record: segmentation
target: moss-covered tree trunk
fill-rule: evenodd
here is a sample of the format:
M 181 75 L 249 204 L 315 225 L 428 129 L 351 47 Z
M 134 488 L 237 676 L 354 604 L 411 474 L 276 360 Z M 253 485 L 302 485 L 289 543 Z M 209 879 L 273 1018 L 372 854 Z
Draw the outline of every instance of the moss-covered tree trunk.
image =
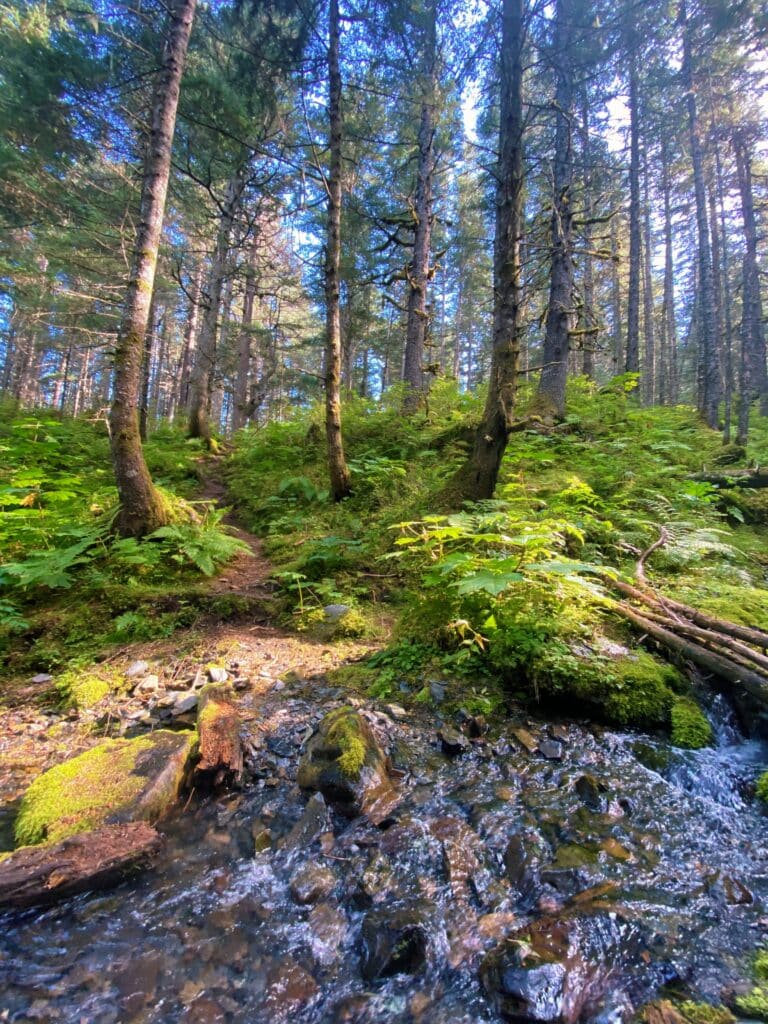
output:
M 116 345 L 113 396 L 110 418 L 111 449 L 120 504 L 117 528 L 122 536 L 142 536 L 165 524 L 167 514 L 162 498 L 153 485 L 142 451 L 137 410 L 141 373 L 142 351 L 147 330 L 170 173 L 172 146 L 181 79 L 197 0 L 178 0 L 171 17 L 170 32 L 153 98 L 151 126 L 143 177 L 139 221 L 128 287 Z
M 328 460 L 331 489 L 334 500 L 339 501 L 350 494 L 350 477 L 345 458 L 342 434 L 340 389 L 341 371 L 340 277 L 342 170 L 342 127 L 340 53 L 340 21 L 338 0 L 330 0 L 328 61 L 329 81 L 329 169 L 327 179 L 327 216 L 325 270 L 326 334 L 325 357 L 325 378 L 326 429 Z
M 523 149 L 524 126 L 522 94 L 524 25 L 523 16 L 523 0 L 504 0 L 502 11 L 502 27 L 500 69 L 500 118 L 495 215 L 493 348 L 486 405 L 469 460 L 459 473 L 456 483 L 460 497 L 478 500 L 492 497 L 514 419 L 520 342 L 519 331 L 521 296 L 520 273 L 520 247 L 523 219 L 523 190 L 524 182 Z

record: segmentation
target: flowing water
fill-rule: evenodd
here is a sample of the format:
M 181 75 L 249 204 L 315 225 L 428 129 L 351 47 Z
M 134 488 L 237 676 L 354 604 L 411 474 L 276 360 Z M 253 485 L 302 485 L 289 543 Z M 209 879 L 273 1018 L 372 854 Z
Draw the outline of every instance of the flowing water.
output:
M 294 782 L 298 755 L 319 715 L 317 699 L 333 704 L 333 693 L 286 690 L 262 715 L 252 760 L 255 779 L 241 792 L 187 811 L 165 827 L 168 840 L 157 869 L 107 894 L 80 897 L 58 908 L 3 919 L 0 946 L 0 1020 L 101 1024 L 116 1022 L 313 1022 L 396 1022 L 489 1024 L 502 1019 L 491 981 L 481 986 L 481 961 L 510 934 L 568 932 L 571 1018 L 618 1022 L 666 984 L 694 998 L 715 1001 L 744 977 L 749 956 L 764 934 L 768 880 L 768 826 L 750 796 L 750 786 L 767 758 L 762 744 L 742 738 L 723 702 L 712 707 L 719 745 L 702 752 L 676 751 L 660 740 L 571 725 L 552 727 L 554 760 L 523 751 L 511 732 L 475 743 L 473 751 L 453 760 L 442 754 L 433 722 L 373 713 L 389 740 L 404 799 L 381 827 L 337 817 L 319 798 L 300 793 Z M 546 1017 L 547 990 L 531 996 L 531 1012 Z M 547 726 L 528 725 L 542 739 Z

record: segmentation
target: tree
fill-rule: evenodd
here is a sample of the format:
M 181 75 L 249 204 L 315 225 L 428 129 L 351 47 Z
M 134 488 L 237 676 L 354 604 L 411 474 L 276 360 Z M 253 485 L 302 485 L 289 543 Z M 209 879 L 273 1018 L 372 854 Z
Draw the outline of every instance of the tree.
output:
M 463 496 L 478 500 L 493 496 L 502 459 L 515 421 L 515 409 L 520 343 L 521 277 L 520 248 L 523 226 L 524 146 L 523 77 L 524 17 L 523 0 L 503 0 L 501 15 L 501 37 L 499 67 L 499 102 L 500 106 L 498 159 L 496 167 L 493 312 L 493 348 L 488 391 L 482 420 L 475 437 L 471 456 L 458 478 L 459 489 Z
M 141 537 L 167 522 L 167 507 L 153 484 L 142 451 L 137 411 L 144 339 L 147 331 L 171 165 L 172 147 L 182 74 L 197 0 L 179 0 L 171 13 L 169 34 L 153 98 L 151 126 L 143 175 L 140 212 L 127 293 L 116 346 L 113 399 L 110 415 L 111 449 L 120 503 L 117 527 L 121 535 Z
M 340 68 L 340 17 L 338 0 L 329 0 L 328 78 L 329 164 L 326 180 L 327 196 L 327 215 L 325 261 L 325 398 L 327 453 L 332 496 L 336 502 L 348 496 L 351 490 L 350 474 L 345 459 L 341 418 L 341 340 L 340 295 L 341 212 L 342 198 L 342 84 Z

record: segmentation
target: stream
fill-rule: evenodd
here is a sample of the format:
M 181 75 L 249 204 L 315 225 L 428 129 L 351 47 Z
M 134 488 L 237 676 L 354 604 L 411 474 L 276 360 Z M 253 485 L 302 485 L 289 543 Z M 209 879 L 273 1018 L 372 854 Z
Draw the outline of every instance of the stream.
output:
M 749 957 L 768 929 L 768 822 L 750 796 L 750 786 L 767 761 L 764 744 L 743 737 L 724 699 L 716 698 L 710 708 L 718 746 L 698 752 L 678 751 L 656 738 L 573 724 L 517 723 L 473 742 L 471 751 L 451 758 L 440 749 L 434 716 L 405 716 L 397 706 L 365 710 L 373 725 L 388 741 L 403 800 L 381 826 L 339 817 L 321 798 L 300 792 L 294 781 L 300 752 L 323 710 L 342 703 L 341 693 L 299 679 L 266 702 L 252 723 L 251 778 L 243 790 L 190 808 L 162 826 L 168 841 L 156 869 L 106 894 L 85 895 L 51 910 L 4 917 L 0 942 L 0 1020 L 99 1024 L 247 1022 L 489 1024 L 511 1017 L 510 985 L 526 1003 L 526 1019 L 551 1020 L 560 986 L 562 1019 L 619 1023 L 666 985 L 689 998 L 718 1002 L 745 978 Z M 521 947 L 552 949 L 555 936 L 565 953 L 528 974 L 519 969 Z M 525 752 L 514 732 L 522 724 L 550 756 Z

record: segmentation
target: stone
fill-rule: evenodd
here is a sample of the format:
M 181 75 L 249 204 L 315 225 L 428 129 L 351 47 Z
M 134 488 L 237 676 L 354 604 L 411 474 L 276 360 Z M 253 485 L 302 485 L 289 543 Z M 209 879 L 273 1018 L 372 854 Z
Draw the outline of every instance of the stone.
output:
M 266 1019 L 284 1019 L 286 1015 L 298 1012 L 318 995 L 318 986 L 311 974 L 290 957 L 285 957 L 273 965 L 268 971 L 265 995 L 265 1008 L 271 1016 Z
M 309 925 L 311 933 L 310 942 L 313 954 L 321 965 L 328 966 L 340 960 L 349 932 L 349 925 L 346 915 L 340 910 L 327 903 L 320 903 L 311 910 L 309 917 Z
M 434 906 L 426 901 L 417 901 L 400 906 L 396 909 L 375 909 L 366 914 L 362 926 L 360 939 L 362 944 L 361 971 L 363 978 L 368 982 L 403 974 L 416 974 L 422 971 L 426 966 Z
M 603 793 L 604 789 L 592 775 L 584 774 L 578 778 L 575 784 L 574 789 L 582 803 L 590 810 L 599 813 L 604 812 L 606 803 Z
M 170 710 L 173 717 L 177 717 L 193 710 L 197 707 L 199 699 L 198 695 L 193 693 L 183 693 L 175 698 Z
M 457 899 L 469 897 L 468 884 L 480 870 L 481 864 L 482 849 L 478 836 L 465 822 L 458 818 L 446 817 L 434 820 L 430 826 L 430 832 L 442 843 L 445 869 L 449 879 L 453 896 Z
M 134 692 L 137 694 L 147 694 L 156 692 L 160 687 L 160 681 L 158 676 L 154 674 L 150 674 L 140 681 L 135 688 Z
M 537 750 L 539 745 L 537 739 L 527 730 L 521 727 L 512 729 L 512 734 L 521 746 L 525 749 L 527 753 L 532 754 Z
M 127 678 L 134 678 L 143 675 L 148 672 L 149 665 L 146 661 L 138 660 L 130 664 L 126 670 L 125 674 Z
M 281 840 L 281 846 L 289 850 L 308 848 L 316 839 L 330 829 L 330 819 L 325 799 L 321 793 L 316 793 L 309 799 L 302 815 L 285 838 Z
M 438 732 L 438 736 L 441 741 L 442 749 L 445 754 L 449 756 L 458 756 L 468 751 L 471 747 L 471 742 L 462 732 L 447 724 L 442 726 Z
M 39 673 L 32 677 L 30 680 L 31 683 L 40 685 L 47 684 L 53 681 L 53 676 L 47 673 Z
M 344 604 L 339 603 L 335 604 L 329 604 L 323 608 L 323 614 L 328 622 L 338 622 L 346 616 L 350 612 L 351 608 Z
M 400 800 L 389 773 L 390 763 L 367 721 L 353 707 L 345 706 L 327 714 L 320 723 L 317 732 L 308 742 L 299 765 L 297 781 L 301 789 L 318 791 L 346 817 L 365 815 L 375 824 L 379 824 L 386 819 Z
M 327 897 L 335 888 L 337 881 L 335 874 L 331 869 L 308 861 L 298 869 L 290 879 L 289 887 L 292 895 L 299 904 L 311 904 Z
M 562 760 L 564 757 L 564 751 L 563 744 L 558 741 L 550 739 L 544 739 L 539 745 L 539 750 L 540 754 L 549 760 Z
M 442 682 L 432 681 L 429 685 L 430 696 L 434 702 L 440 704 L 445 700 L 447 689 L 447 684 Z
M 105 825 L 140 821 L 155 822 L 175 804 L 188 774 L 188 761 L 196 748 L 196 733 L 160 730 L 139 738 L 106 740 L 99 745 L 50 769 L 34 781 L 23 796 L 16 822 L 16 838 L 19 843 L 26 845 L 44 842 L 56 842 L 69 836 Z
M 514 834 L 510 839 L 504 852 L 504 864 L 506 878 L 519 893 L 523 900 L 530 902 L 539 886 L 539 875 L 541 864 L 546 854 L 541 840 L 538 835 Z

